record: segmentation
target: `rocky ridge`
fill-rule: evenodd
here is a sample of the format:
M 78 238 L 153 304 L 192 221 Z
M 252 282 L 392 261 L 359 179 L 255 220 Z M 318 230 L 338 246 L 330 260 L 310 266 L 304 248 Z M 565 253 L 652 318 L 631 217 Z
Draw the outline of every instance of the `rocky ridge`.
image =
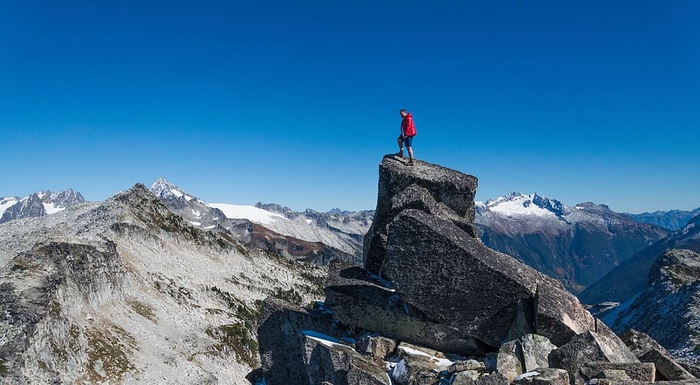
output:
M 258 334 L 262 367 L 249 376 L 252 382 L 261 381 L 268 385 L 289 384 L 483 384 L 579 384 L 616 375 L 618 380 L 651 382 L 655 381 L 655 363 L 640 362 L 620 338 L 595 318 L 557 281 L 508 256 L 487 248 L 478 238 L 474 226 L 474 196 L 477 185 L 477 178 L 419 160 L 414 167 L 406 167 L 401 160 L 386 155 L 380 164 L 377 209 L 373 224 L 365 238 L 364 268 L 337 261 L 331 264 L 326 282 L 325 299 L 312 309 L 303 309 L 272 298 L 265 301 Z
M 174 214 L 141 184 L 104 201 L 78 205 L 49 216 L 17 219 L 0 225 L 0 384 L 108 384 L 143 384 L 166 383 L 191 384 L 249 384 L 244 375 L 258 365 L 258 344 L 255 334 L 256 323 L 265 297 L 279 297 L 304 306 L 321 297 L 320 283 L 323 271 L 311 265 L 295 262 L 260 251 L 249 250 L 225 234 L 203 231 Z
M 279 205 L 258 203 L 256 207 L 206 203 L 165 180 L 161 177 L 150 187 L 150 191 L 160 198 L 171 210 L 186 219 L 194 226 L 207 230 L 227 233 L 247 247 L 262 249 L 295 260 L 300 260 L 326 266 L 332 259 L 339 259 L 357 264 L 361 264 L 362 239 L 371 222 L 372 215 L 371 211 L 351 212 L 341 212 L 337 210 L 329 213 L 321 213 L 310 209 L 300 213 Z M 245 211 L 250 218 L 227 217 L 227 211 Z
M 647 334 L 669 351 L 671 355 L 690 365 L 697 366 L 700 362 L 700 253 L 685 249 L 670 249 L 660 256 L 651 268 L 646 288 L 633 299 L 606 317 L 613 329 L 620 332 L 632 328 Z

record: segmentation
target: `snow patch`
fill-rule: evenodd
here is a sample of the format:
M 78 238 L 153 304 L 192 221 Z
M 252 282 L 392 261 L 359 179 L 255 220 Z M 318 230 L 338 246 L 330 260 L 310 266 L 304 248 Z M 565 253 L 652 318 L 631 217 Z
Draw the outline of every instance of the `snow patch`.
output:
M 323 345 L 329 347 L 344 346 L 346 345 L 341 344 L 339 340 L 333 337 L 317 332 L 310 330 L 303 330 L 302 333 L 306 336 L 322 344 Z
M 517 382 L 521 381 L 526 378 L 535 376 L 540 375 L 540 373 L 536 371 L 532 371 L 532 372 L 523 373 L 515 378 L 515 382 Z
M 18 199 L 13 197 L 9 197 L 11 198 L 4 198 L 0 199 L 0 217 L 3 217 L 2 216 L 6 210 L 17 203 L 18 203 Z
M 65 208 L 56 206 L 55 204 L 51 203 L 43 203 L 44 208 L 47 214 L 52 214 L 65 210 Z
M 279 220 L 287 220 L 287 218 L 282 215 L 252 206 L 246 205 L 238 205 L 218 203 L 207 203 L 207 206 L 221 210 L 227 218 L 234 219 L 247 219 L 255 223 L 264 224 L 270 224 L 278 221 Z
M 185 194 L 175 189 L 170 189 L 170 192 L 178 198 L 184 197 L 186 201 L 189 201 L 193 199 L 192 197 Z
M 431 355 L 425 352 L 415 349 L 405 346 L 400 346 L 399 349 L 402 350 L 411 355 L 423 356 L 427 357 L 431 357 Z

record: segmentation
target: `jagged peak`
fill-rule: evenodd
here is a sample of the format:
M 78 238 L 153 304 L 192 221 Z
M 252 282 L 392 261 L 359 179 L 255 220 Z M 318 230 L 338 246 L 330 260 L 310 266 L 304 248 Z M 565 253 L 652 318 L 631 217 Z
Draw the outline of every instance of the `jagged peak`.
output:
M 195 199 L 192 195 L 187 193 L 182 189 L 176 185 L 168 181 L 164 178 L 160 177 L 153 183 L 149 189 L 154 195 L 162 199 L 184 199 L 188 201 Z
M 67 207 L 87 202 L 81 193 L 75 191 L 71 188 L 68 189 L 63 191 L 58 192 L 54 192 L 50 190 L 46 190 L 41 192 L 37 194 L 43 203 L 54 204 L 59 207 Z

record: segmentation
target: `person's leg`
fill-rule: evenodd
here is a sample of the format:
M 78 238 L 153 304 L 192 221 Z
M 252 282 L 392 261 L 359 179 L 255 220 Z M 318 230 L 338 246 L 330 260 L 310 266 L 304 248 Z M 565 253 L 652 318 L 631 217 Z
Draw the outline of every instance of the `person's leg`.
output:
M 414 157 L 412 147 L 412 142 L 413 136 L 409 137 L 405 137 L 404 144 L 407 149 L 407 150 L 409 157 L 409 161 L 406 163 L 409 165 L 413 165 L 413 159 Z
M 404 137 L 401 135 L 398 136 L 397 141 L 399 147 L 399 151 L 396 155 L 403 157 L 403 145 Z

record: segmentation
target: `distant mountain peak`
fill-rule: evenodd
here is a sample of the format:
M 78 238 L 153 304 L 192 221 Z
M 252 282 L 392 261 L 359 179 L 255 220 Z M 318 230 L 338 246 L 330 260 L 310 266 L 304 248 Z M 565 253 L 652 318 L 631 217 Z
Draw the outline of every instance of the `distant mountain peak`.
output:
M 484 205 L 488 210 L 510 216 L 537 215 L 537 216 L 552 215 L 560 216 L 564 214 L 565 206 L 559 201 L 542 196 L 536 193 L 526 194 L 518 192 L 513 192 L 501 197 L 488 200 Z
M 165 198 L 182 198 L 189 201 L 195 198 L 174 184 L 171 183 L 164 178 L 160 177 L 153 183 L 149 189 L 153 194 L 162 199 Z
M 79 193 L 71 189 L 59 192 L 54 192 L 47 190 L 31 194 L 23 198 L 0 198 L 0 223 L 6 222 L 14 219 L 28 217 L 38 217 L 58 212 L 70 207 L 87 202 L 83 196 Z

